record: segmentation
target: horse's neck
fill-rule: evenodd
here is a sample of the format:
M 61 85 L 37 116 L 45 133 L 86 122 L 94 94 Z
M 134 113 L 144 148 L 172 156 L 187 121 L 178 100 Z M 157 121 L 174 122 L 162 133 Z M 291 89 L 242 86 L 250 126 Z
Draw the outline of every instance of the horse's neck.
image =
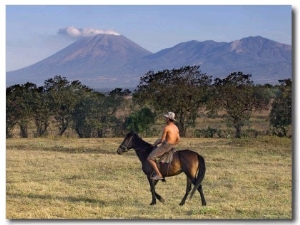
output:
M 137 140 L 134 147 L 135 150 L 137 155 L 141 162 L 145 161 L 150 153 L 152 149 L 152 145 L 148 143 L 140 138 L 135 139 Z

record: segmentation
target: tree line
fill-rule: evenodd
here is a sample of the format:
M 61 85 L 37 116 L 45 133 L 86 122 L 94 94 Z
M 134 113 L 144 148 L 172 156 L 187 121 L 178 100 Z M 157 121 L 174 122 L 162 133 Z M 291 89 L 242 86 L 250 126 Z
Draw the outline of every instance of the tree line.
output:
M 159 115 L 168 111 L 172 111 L 176 114 L 178 126 L 182 137 L 186 135 L 187 128 L 195 126 L 196 120 L 199 116 L 199 109 L 204 107 L 208 116 L 214 118 L 220 111 L 225 112 L 225 122 L 235 129 L 235 137 L 240 138 L 242 128 L 249 119 L 254 111 L 271 108 L 269 119 L 274 134 L 285 137 L 292 123 L 292 79 L 280 80 L 278 85 L 273 86 L 269 84 L 261 85 L 255 84 L 251 79 L 251 74 L 245 74 L 241 72 L 234 72 L 222 79 L 217 77 L 213 80 L 211 76 L 201 72 L 199 66 L 187 66 L 176 69 L 157 71 L 159 72 L 150 71 L 140 78 L 140 82 L 133 92 L 127 89 L 117 88 L 106 94 L 93 90 L 77 80 L 69 82 L 65 77 L 56 76 L 45 81 L 43 86 L 38 86 L 33 83 L 17 84 L 6 88 L 6 138 L 13 137 L 13 129 L 18 125 L 20 132 L 20 136 L 24 138 L 28 137 L 28 131 L 30 124 L 34 123 L 35 127 L 34 135 L 38 137 L 45 136 L 51 123 L 56 124 L 58 135 L 62 136 L 68 128 L 73 129 L 80 138 L 115 136 L 122 136 L 130 130 L 148 135 L 150 129 L 155 123 Z

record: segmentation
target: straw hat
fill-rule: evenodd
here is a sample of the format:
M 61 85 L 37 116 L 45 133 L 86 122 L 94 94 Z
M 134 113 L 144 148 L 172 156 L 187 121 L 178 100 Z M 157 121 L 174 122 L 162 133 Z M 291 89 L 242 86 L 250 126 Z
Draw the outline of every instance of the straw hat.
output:
M 175 117 L 175 113 L 171 112 L 169 112 L 163 116 L 165 116 L 165 117 L 171 120 L 176 121 Z

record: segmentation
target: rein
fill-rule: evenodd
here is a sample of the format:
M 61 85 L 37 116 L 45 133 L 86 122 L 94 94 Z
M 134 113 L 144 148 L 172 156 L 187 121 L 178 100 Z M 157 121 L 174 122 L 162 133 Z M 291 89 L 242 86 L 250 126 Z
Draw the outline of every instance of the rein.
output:
M 127 143 L 127 145 L 125 146 L 121 144 L 120 147 L 124 148 L 123 149 L 123 151 L 128 151 L 129 149 L 128 150 L 128 145 L 129 145 L 133 137 L 133 134 Z

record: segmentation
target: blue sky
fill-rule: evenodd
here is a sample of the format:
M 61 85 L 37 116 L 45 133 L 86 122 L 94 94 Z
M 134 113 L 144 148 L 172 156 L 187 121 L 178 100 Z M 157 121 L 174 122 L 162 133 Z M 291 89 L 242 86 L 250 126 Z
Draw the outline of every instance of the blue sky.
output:
M 5 190 L 6 176 L 5 171 L 6 146 L 4 129 L 5 125 L 5 109 L 6 105 L 5 96 L 6 85 L 5 78 L 5 72 L 33 64 L 55 53 L 75 40 L 58 34 L 58 30 L 71 26 L 78 28 L 88 28 L 108 30 L 114 30 L 147 49 L 154 52 L 164 48 L 170 47 L 180 42 L 191 40 L 201 41 L 206 40 L 224 41 L 229 42 L 243 37 L 259 35 L 280 42 L 290 44 L 292 39 L 291 30 L 291 7 L 271 7 L 271 4 L 292 5 L 295 13 L 294 20 L 294 39 L 298 38 L 298 27 L 299 21 L 298 8 L 299 0 L 280 0 L 274 1 L 256 0 L 234 1 L 230 0 L 224 1 L 209 0 L 209 4 L 217 5 L 220 7 L 188 7 L 192 10 L 180 10 L 179 12 L 174 9 L 162 12 L 162 7 L 143 7 L 143 10 L 137 11 L 130 7 L 117 7 L 118 11 L 108 7 L 87 7 L 75 7 L 48 7 L 41 7 L 30 10 L 26 5 L 38 4 L 70 4 L 62 0 L 42 1 L 14 1 L 2 0 L 0 6 L 0 23 L 2 34 L 1 50 L 3 67 L 1 67 L 3 72 L 0 83 L 2 84 L 1 95 L 3 99 L 1 107 L 1 131 L 2 147 L 1 156 L 2 174 L 0 179 L 1 187 L 1 224 L 11 224 L 12 222 L 5 219 Z M 186 0 L 182 1 L 161 1 L 152 0 L 147 2 L 140 0 L 138 4 L 202 4 L 201 1 Z M 268 5 L 264 7 L 221 7 L 225 4 L 234 5 L 246 4 L 257 5 Z M 108 2 L 98 0 L 94 1 L 87 0 L 83 2 L 78 0 L 80 4 L 107 4 Z M 110 0 L 108 4 L 137 4 L 136 1 L 125 1 L 121 3 L 114 0 Z M 296 53 L 294 53 L 295 60 L 294 73 L 297 74 L 297 67 L 299 60 Z M 297 88 L 294 89 L 294 95 L 297 103 L 299 98 Z M 294 115 L 298 115 L 298 104 L 293 107 Z M 299 127 L 298 120 L 293 120 L 295 129 Z M 11 4 L 16 5 L 25 5 L 24 7 L 6 7 Z M 295 79 L 295 87 L 299 86 L 299 79 Z M 18 225 L 31 223 L 24 221 L 19 221 Z M 298 53 L 299 43 L 297 43 L 294 50 Z M 297 142 L 294 141 L 294 150 L 298 149 Z M 295 201 L 295 208 L 299 208 L 299 201 Z M 46 224 L 58 224 L 58 221 L 50 222 Z M 294 162 L 299 161 L 299 153 Z M 298 133 L 293 137 L 297 140 Z M 297 196 L 300 189 L 296 188 Z M 103 224 L 109 224 L 103 220 Z M 75 224 L 86 224 L 79 222 Z M 207 4 L 208 0 L 202 3 Z M 257 224 L 255 222 L 249 224 Z M 298 175 L 300 174 L 297 168 Z
M 5 8 L 6 14 L 6 72 L 31 65 L 53 54 L 77 40 L 66 32 L 66 28 L 71 27 L 77 32 L 88 30 L 108 32 L 113 31 L 125 36 L 134 42 L 148 50 L 154 52 L 171 47 L 181 42 L 193 40 L 203 41 L 208 40 L 229 42 L 251 36 L 261 36 L 281 43 L 292 44 L 292 6 L 285 2 L 285 5 L 163 5 L 48 5 L 13 5 L 7 4 Z

